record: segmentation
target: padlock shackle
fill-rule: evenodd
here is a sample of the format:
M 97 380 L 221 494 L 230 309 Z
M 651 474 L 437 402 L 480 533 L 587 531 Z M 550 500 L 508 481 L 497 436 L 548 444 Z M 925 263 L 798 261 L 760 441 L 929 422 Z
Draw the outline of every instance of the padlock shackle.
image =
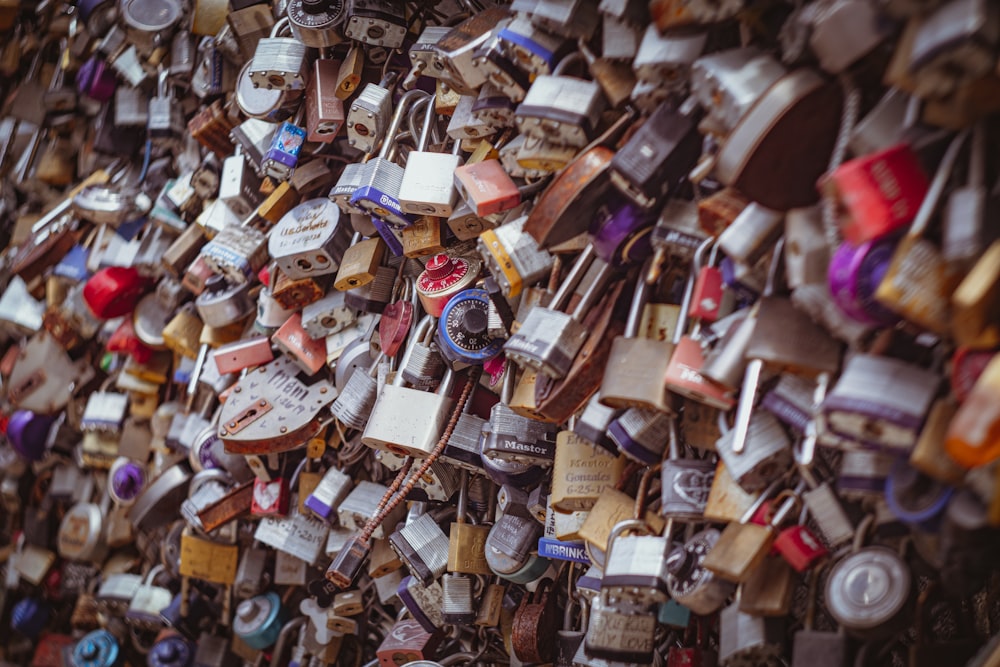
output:
M 413 105 L 415 111 L 422 104 L 426 104 L 427 108 L 424 115 L 417 144 L 416 151 L 421 152 L 425 152 L 430 137 L 432 125 L 436 114 L 433 98 L 429 97 L 420 100 Z
M 276 21 L 269 34 L 269 38 L 274 38 L 278 37 L 283 29 L 287 28 L 291 35 L 290 20 L 287 15 Z
M 624 334 L 624 338 L 636 338 L 644 309 L 649 300 L 653 286 L 644 280 L 644 276 L 652 265 L 653 259 L 648 257 L 640 271 L 631 302 Z
M 410 361 L 417 343 L 420 342 L 427 333 L 428 328 L 433 331 L 436 321 L 434 317 L 428 314 L 423 317 L 417 325 L 416 329 L 411 334 L 411 336 L 398 367 L 397 373 L 393 380 L 393 386 L 404 386 L 405 382 L 403 376 L 402 369 L 406 368 Z
M 405 92 L 398 102 L 397 106 L 383 140 L 383 143 L 378 154 L 379 158 L 392 160 L 390 156 L 394 147 L 396 146 L 396 136 L 402 123 L 403 117 L 410 103 L 414 100 L 421 97 L 428 96 L 428 93 L 418 89 Z
M 596 256 L 596 252 L 592 244 L 588 244 L 574 263 L 569 272 L 566 276 L 552 300 L 549 307 L 555 310 L 562 310 L 573 291 L 578 285 L 586 273 Z
M 606 547 L 606 558 L 610 558 L 614 542 L 623 532 L 634 530 L 634 531 L 643 532 L 647 535 L 654 534 L 644 520 L 638 519 L 625 519 L 615 524 L 610 531 Z
M 925 232 L 937 208 L 945 188 L 949 180 L 962 147 L 971 132 L 968 128 L 963 130 L 952 139 L 937 169 L 926 194 L 906 235 L 911 238 L 921 237 Z
M 574 309 L 571 315 L 573 319 L 579 321 L 603 295 L 603 291 L 613 273 L 613 269 L 611 265 L 603 260 L 597 259 L 601 264 L 593 279 L 593 283 L 587 288 Z

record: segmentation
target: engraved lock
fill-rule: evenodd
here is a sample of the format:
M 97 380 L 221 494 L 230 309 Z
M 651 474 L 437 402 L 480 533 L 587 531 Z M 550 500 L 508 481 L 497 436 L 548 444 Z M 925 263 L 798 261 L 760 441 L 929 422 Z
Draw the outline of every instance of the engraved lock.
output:
M 441 576 L 446 570 L 448 560 L 449 544 L 448 538 L 430 514 L 425 513 L 401 527 L 389 536 L 389 543 L 397 553 L 412 575 L 427 587 Z
M 485 552 L 486 560 L 493 573 L 502 578 L 517 583 L 526 583 L 539 577 L 547 568 L 549 564 L 548 559 L 531 555 L 532 550 L 537 548 L 537 541 L 542 532 L 542 526 L 532 518 L 527 518 L 509 514 L 503 514 L 492 527 L 486 542 Z
M 624 336 L 615 338 L 612 345 L 601 386 L 599 399 L 602 404 L 616 409 L 639 408 L 672 414 L 674 410 L 663 382 L 674 347 L 673 342 L 638 336 L 640 319 L 654 287 L 645 281 L 645 271 L 641 271 L 634 293 Z
M 664 104 L 657 108 L 615 155 L 611 162 L 610 173 L 612 183 L 637 204 L 645 208 L 651 207 L 663 197 L 675 190 L 687 176 L 701 155 L 702 138 L 697 129 L 698 113 L 672 109 L 670 105 Z
M 268 253 L 276 262 L 279 269 L 290 279 L 302 279 L 334 273 L 339 269 L 341 258 L 350 244 L 351 231 L 335 205 L 326 198 L 317 198 L 301 203 L 283 216 L 268 235 Z
M 432 633 L 439 633 L 444 621 L 442 613 L 443 603 L 443 591 L 440 583 L 434 582 L 428 586 L 424 586 L 415 577 L 407 576 L 402 581 L 397 589 L 397 593 L 404 606 L 425 631 Z
M 511 643 L 514 654 L 518 659 L 528 662 L 541 663 L 551 662 L 555 655 L 555 647 L 553 641 L 557 631 L 556 608 L 556 596 L 552 590 L 553 580 L 544 578 L 533 593 L 522 598 L 512 620 Z
M 669 549 L 669 537 L 652 534 L 648 526 L 641 520 L 626 520 L 615 525 L 609 537 L 601 586 L 602 595 L 606 592 L 612 599 L 644 606 L 668 600 L 668 580 L 669 574 L 666 555 Z M 625 534 L 631 531 L 638 531 L 646 534 Z
M 432 123 L 435 118 L 433 100 L 427 97 L 427 109 L 419 142 L 415 151 L 409 153 L 399 192 L 399 201 L 404 212 L 414 214 L 447 217 L 452 215 L 457 199 L 457 194 L 453 181 L 453 173 L 462 163 L 462 159 L 457 153 L 461 142 L 455 142 L 456 153 L 442 153 L 430 152 L 425 149 L 430 138 Z
M 343 103 L 337 96 L 340 62 L 323 58 L 319 58 L 313 63 L 313 67 L 305 95 L 306 112 L 305 121 L 308 140 L 329 143 L 335 140 L 345 122 Z M 299 2 L 304 6 L 308 4 Z
M 588 657 L 612 661 L 645 664 L 651 664 L 655 647 L 656 615 L 640 605 L 631 605 L 609 600 L 607 593 L 602 592 L 591 604 L 589 622 L 584 643 L 584 650 Z
M 855 355 L 846 361 L 840 378 L 826 397 L 821 408 L 825 427 L 835 435 L 887 453 L 907 453 L 914 446 L 927 413 L 936 394 L 941 379 L 937 374 L 900 360 L 870 355 Z
M 256 87 L 262 87 L 270 89 L 301 90 L 306 87 L 306 44 L 293 37 L 280 37 L 281 33 L 287 28 L 290 29 L 288 17 L 276 22 L 269 36 L 260 40 L 254 53 L 250 70 L 250 77 Z
M 557 434 L 550 499 L 553 509 L 562 512 L 585 511 L 591 509 L 605 490 L 615 487 L 623 471 L 625 459 L 595 446 L 591 442 L 574 433 L 567 431 L 561 431 Z
M 320 410 L 334 400 L 336 392 L 326 379 L 307 385 L 297 379 L 298 368 L 292 359 L 281 357 L 241 379 L 235 386 L 220 415 L 219 434 L 227 452 L 246 454 L 283 451 L 298 446 L 320 432 Z M 281 424 L 275 422 L 274 415 L 267 417 L 273 406 L 287 423 L 289 416 L 294 416 L 294 422 Z
M 174 100 L 168 81 L 169 71 L 161 67 L 157 80 L 157 94 L 149 99 L 147 129 L 149 136 L 155 139 L 166 139 L 180 136 L 184 130 L 185 125 L 181 108 Z
M 554 74 L 537 76 L 524 99 L 515 112 L 515 122 L 519 130 L 526 135 L 563 144 L 582 147 L 586 145 L 596 128 L 597 119 L 604 107 L 604 98 L 600 87 L 596 82 Z
M 533 284 L 551 272 L 554 261 L 554 257 L 540 247 L 530 235 L 523 232 L 528 216 L 522 216 L 497 228 L 483 231 L 477 241 L 477 248 L 489 271 L 498 284 L 503 296 L 513 298 L 521 294 L 524 286 Z
M 661 482 L 661 514 L 668 519 L 679 521 L 699 521 L 704 514 L 715 474 L 715 466 L 710 458 L 682 457 L 680 442 L 676 422 L 670 424 L 669 445 L 669 458 L 662 463 Z
M 536 307 L 531 310 L 516 334 L 507 340 L 504 347 L 507 358 L 520 365 L 540 372 L 553 379 L 561 379 L 568 372 L 576 355 L 586 340 L 588 333 L 581 320 L 604 289 L 611 270 L 609 265 L 594 257 L 594 249 L 589 245 L 578 259 L 548 308 Z M 570 314 L 558 310 L 565 307 L 573 290 L 584 280 L 585 275 L 593 267 L 592 276 L 583 296 Z
M 386 88 L 377 84 L 369 83 L 351 104 L 346 119 L 348 142 L 351 146 L 364 153 L 371 153 L 384 138 L 390 139 L 386 132 L 391 114 L 391 92 Z
M 514 412 L 510 406 L 515 386 L 515 373 L 513 367 L 508 367 L 504 376 L 501 400 L 492 406 L 489 421 L 483 428 L 483 437 L 481 441 L 481 455 L 489 461 L 536 466 L 550 466 L 555 456 L 557 425 L 528 418 Z

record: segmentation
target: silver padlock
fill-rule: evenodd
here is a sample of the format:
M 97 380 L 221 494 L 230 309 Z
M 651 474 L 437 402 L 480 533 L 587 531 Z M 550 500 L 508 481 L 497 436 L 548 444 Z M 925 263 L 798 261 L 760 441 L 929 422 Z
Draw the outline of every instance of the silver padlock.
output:
M 524 99 L 515 112 L 515 122 L 521 133 L 557 143 L 581 147 L 587 144 L 596 129 L 598 118 L 605 105 L 603 94 L 599 85 L 595 82 L 557 74 L 537 76 Z
M 306 45 L 294 37 L 283 37 L 279 35 L 285 30 L 290 30 L 289 21 L 287 17 L 276 22 L 269 36 L 259 41 L 249 70 L 251 79 L 256 87 L 287 90 L 304 90 L 306 86 Z
M 381 85 L 369 82 L 351 104 L 346 119 L 348 142 L 351 146 L 364 153 L 371 153 L 379 144 L 385 135 L 391 114 L 391 95 L 389 90 Z
M 344 36 L 368 44 L 389 49 L 401 48 L 407 29 L 407 23 L 404 8 L 389 0 L 349 0 L 345 14 L 349 17 L 343 27 Z
M 429 513 L 424 513 L 396 530 L 389 538 L 390 544 L 407 567 L 412 575 L 418 579 L 426 586 L 440 577 L 446 570 L 448 561 L 449 543 L 448 538 Z
M 268 253 L 285 275 L 294 280 L 337 273 L 344 252 L 350 244 L 352 231 L 336 205 L 326 198 L 317 198 L 301 203 L 283 216 L 268 234 Z

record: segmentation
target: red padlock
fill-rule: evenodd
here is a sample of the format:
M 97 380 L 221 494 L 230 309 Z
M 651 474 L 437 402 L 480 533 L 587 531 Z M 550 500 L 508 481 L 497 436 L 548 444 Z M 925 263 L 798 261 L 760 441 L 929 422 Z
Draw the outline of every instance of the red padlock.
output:
M 153 356 L 154 351 L 137 337 L 132 318 L 125 318 L 109 339 L 105 349 L 109 352 L 123 352 L 128 354 L 139 364 L 147 364 Z
M 271 342 L 280 350 L 286 354 L 305 372 L 311 376 L 316 374 L 326 363 L 326 346 L 325 339 L 314 340 L 308 335 L 301 323 L 301 313 L 297 312 L 290 316 L 271 338 Z
M 257 516 L 284 516 L 288 513 L 290 492 L 288 483 L 286 479 L 279 477 L 269 482 L 255 477 L 251 509 L 251 514 Z
M 695 617 L 691 621 L 685 633 L 684 646 L 671 646 L 667 656 L 667 667 L 716 667 L 718 659 L 718 653 L 710 648 L 704 626 L 708 623 L 705 618 Z M 692 624 L 696 627 L 697 642 L 693 642 Z
M 732 392 L 715 383 L 711 382 L 701 375 L 700 370 L 705 362 L 703 351 L 700 343 L 691 336 L 685 335 L 677 342 L 665 375 L 665 385 L 668 390 L 691 400 L 725 411 L 729 410 L 736 404 Z
M 856 245 L 885 236 L 905 226 L 913 220 L 928 190 L 928 180 L 914 152 L 905 144 L 899 144 L 879 152 L 857 158 L 844 163 L 820 183 L 821 189 L 834 194 L 846 210 L 847 218 L 841 221 L 841 231 L 846 241 Z
M 782 530 L 778 535 L 773 544 L 773 550 L 778 552 L 799 574 L 809 569 L 829 553 L 823 542 L 804 525 L 794 525 Z
M 96 317 L 103 319 L 111 319 L 125 315 L 132 311 L 141 297 L 152 286 L 152 281 L 142 276 L 135 268 L 111 266 L 100 269 L 88 280 L 83 289 L 84 300 Z

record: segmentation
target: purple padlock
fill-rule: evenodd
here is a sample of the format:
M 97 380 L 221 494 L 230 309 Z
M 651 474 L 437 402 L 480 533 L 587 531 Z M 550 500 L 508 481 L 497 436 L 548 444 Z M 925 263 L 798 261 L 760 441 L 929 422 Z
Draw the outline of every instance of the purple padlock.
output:
M 79 69 L 76 76 L 76 83 L 78 92 L 99 102 L 105 102 L 111 99 L 114 94 L 116 86 L 116 78 L 114 72 L 107 66 L 105 62 L 96 56 L 91 56 Z
M 898 321 L 899 317 L 876 301 L 874 294 L 889 268 L 899 237 L 872 240 L 856 246 L 846 241 L 838 248 L 831 259 L 828 271 L 828 283 L 834 302 L 845 314 L 861 323 L 872 326 L 890 326 Z
M 654 221 L 648 212 L 633 205 L 620 197 L 612 197 L 610 201 L 599 208 L 590 229 L 592 237 L 592 244 L 598 257 L 616 267 L 620 267 L 641 262 L 652 254 L 651 237 Z
M 7 437 L 15 451 L 24 458 L 30 461 L 40 461 L 46 453 L 49 439 L 56 416 L 41 415 L 25 410 L 17 410 L 10 417 L 7 429 Z
M 108 493 L 117 504 L 124 506 L 131 505 L 139 495 L 146 484 L 146 473 L 143 467 L 135 461 L 124 457 L 118 457 L 110 468 L 109 475 L 110 482 L 108 486 Z

